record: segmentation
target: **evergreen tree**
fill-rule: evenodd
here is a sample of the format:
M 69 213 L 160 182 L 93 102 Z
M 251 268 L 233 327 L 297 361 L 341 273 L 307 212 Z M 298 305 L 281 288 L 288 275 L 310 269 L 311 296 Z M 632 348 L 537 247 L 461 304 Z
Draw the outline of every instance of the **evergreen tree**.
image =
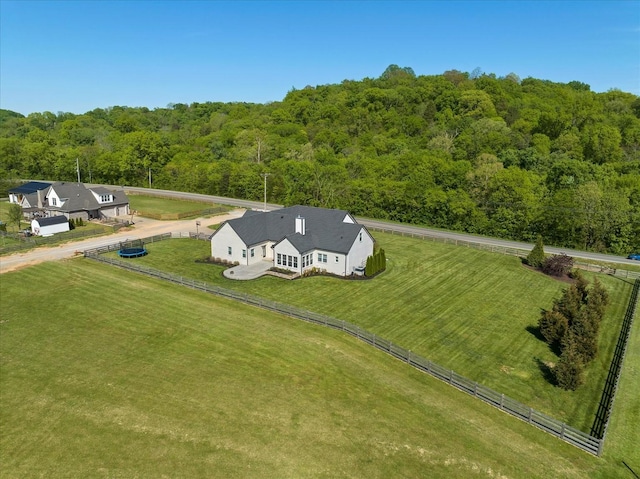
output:
M 541 267 L 545 259 L 544 249 L 542 236 L 538 234 L 536 242 L 534 247 L 529 254 L 526 259 L 527 263 L 531 266 L 537 268 Z
M 371 256 L 367 257 L 367 259 L 365 269 L 365 276 L 369 277 L 373 276 L 373 258 L 374 257 Z
M 605 310 L 609 303 L 609 297 L 608 293 L 599 280 L 596 277 L 593 284 L 586 297 L 586 304 L 589 309 L 595 316 L 598 322 L 603 318 Z
M 564 336 L 568 328 L 568 322 L 566 317 L 557 311 L 553 310 L 551 311 L 544 311 L 539 320 L 538 325 L 541 333 L 549 345 L 559 344 Z
M 575 351 L 572 347 L 568 347 L 563 352 L 557 364 L 553 369 L 554 376 L 559 387 L 566 390 L 576 390 L 584 381 L 584 366 L 579 355 Z

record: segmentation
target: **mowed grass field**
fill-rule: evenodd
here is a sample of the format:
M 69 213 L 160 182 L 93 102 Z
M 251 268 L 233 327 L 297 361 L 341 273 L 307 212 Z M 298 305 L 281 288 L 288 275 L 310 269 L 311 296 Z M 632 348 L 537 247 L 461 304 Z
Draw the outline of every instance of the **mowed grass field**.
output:
M 605 457 L 599 460 L 444 384 L 344 334 L 87 260 L 78 259 L 39 265 L 1 276 L 2 319 L 0 323 L 0 457 L 3 478 L 57 477 L 356 478 L 420 477 L 441 478 L 630 478 L 621 461 L 638 466 L 638 452 L 629 445 L 636 438 L 640 403 L 637 377 L 624 376 Z M 637 323 L 625 374 L 640 361 Z M 39 289 L 36 300 L 30 285 L 41 284 L 46 277 L 48 286 Z
M 203 211 L 207 209 L 221 206 L 216 204 L 167 198 L 143 195 L 128 195 L 131 209 L 137 211 L 142 215 L 146 214 L 159 215 L 166 215 L 179 214 Z
M 372 280 L 351 281 L 328 277 L 313 277 L 290 281 L 267 277 L 247 282 L 228 280 L 221 276 L 222 267 L 194 262 L 210 254 L 209 243 L 187 239 L 165 241 L 147 245 L 150 254 L 135 262 L 289 304 L 349 321 L 439 364 L 582 430 L 589 432 L 594 419 L 632 286 L 630 282 L 603 275 L 597 277 L 607 287 L 612 300 L 601 328 L 600 355 L 587 369 L 585 386 L 574 392 L 564 391 L 552 385 L 545 377 L 545 364 L 553 364 L 558 358 L 535 334 L 540 311 L 551 307 L 553 299 L 568 285 L 523 267 L 518 258 L 386 234 L 375 234 L 376 239 L 385 250 L 388 258 L 388 270 Z

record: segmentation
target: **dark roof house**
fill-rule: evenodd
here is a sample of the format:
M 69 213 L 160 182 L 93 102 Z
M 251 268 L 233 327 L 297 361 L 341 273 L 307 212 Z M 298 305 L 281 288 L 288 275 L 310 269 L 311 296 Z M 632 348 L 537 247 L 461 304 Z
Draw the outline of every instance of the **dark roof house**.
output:
M 261 259 L 271 260 L 276 267 L 281 267 L 302 273 L 308 268 L 319 267 L 335 274 L 347 275 L 362 264 L 373 251 L 373 239 L 364 226 L 358 224 L 348 211 L 304 206 L 294 206 L 268 212 L 248 211 L 242 217 L 225 222 L 212 236 L 212 256 L 241 264 L 250 264 Z M 330 254 L 334 260 L 329 264 L 328 259 Z M 287 261 L 283 264 L 283 254 Z
M 68 218 L 81 218 L 86 219 L 114 217 L 129 214 L 129 200 L 123 190 L 112 191 L 104 187 L 95 187 L 87 188 L 83 183 L 69 182 L 55 182 L 47 185 L 45 189 L 34 186 L 23 185 L 22 190 L 24 192 L 17 202 L 23 207 L 23 212 L 30 217 L 40 217 L 64 215 Z

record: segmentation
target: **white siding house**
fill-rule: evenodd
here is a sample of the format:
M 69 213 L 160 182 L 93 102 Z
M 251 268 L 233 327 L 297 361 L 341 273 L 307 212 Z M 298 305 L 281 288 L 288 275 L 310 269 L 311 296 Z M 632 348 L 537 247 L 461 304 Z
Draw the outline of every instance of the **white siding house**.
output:
M 103 187 L 97 187 L 87 188 L 83 183 L 65 182 L 55 182 L 51 184 L 35 182 L 31 182 L 10 190 L 10 200 L 22 206 L 25 217 L 43 217 L 64 215 L 69 219 L 81 218 L 85 220 L 110 218 L 130 214 L 128 197 L 122 190 L 111 191 Z
M 341 276 L 348 276 L 354 273 L 356 269 L 365 265 L 367 257 L 373 254 L 374 240 L 364 226 L 358 224 L 347 211 L 300 206 L 295 206 L 274 211 L 266 212 L 247 211 L 243 217 L 227 221 L 211 236 L 211 257 L 242 265 L 249 265 L 262 261 L 269 261 L 274 267 L 291 271 L 301 274 L 313 268 Z

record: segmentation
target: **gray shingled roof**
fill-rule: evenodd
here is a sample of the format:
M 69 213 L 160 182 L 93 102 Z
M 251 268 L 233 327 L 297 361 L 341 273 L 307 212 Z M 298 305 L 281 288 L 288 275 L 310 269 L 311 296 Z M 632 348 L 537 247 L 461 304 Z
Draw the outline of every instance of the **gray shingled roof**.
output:
M 124 192 L 113 192 L 102 187 L 92 188 L 99 194 L 114 194 L 114 201 L 109 203 L 103 204 L 98 203 L 91 191 L 81 184 L 70 182 L 56 182 L 50 186 L 57 194 L 62 199 L 66 200 L 63 206 L 49 206 L 47 208 L 67 212 L 95 210 L 109 206 L 123 205 L 128 203 L 128 199 Z
M 243 217 L 231 220 L 227 222 L 247 246 L 255 245 L 266 241 L 279 242 L 286 238 L 302 253 L 315 249 L 320 249 L 340 253 L 347 253 L 357 237 L 363 226 L 358 224 L 342 222 L 349 212 L 342 210 L 318 208 L 305 206 L 295 206 L 268 212 L 247 211 Z M 305 219 L 305 235 L 295 233 L 295 219 L 299 216 Z

